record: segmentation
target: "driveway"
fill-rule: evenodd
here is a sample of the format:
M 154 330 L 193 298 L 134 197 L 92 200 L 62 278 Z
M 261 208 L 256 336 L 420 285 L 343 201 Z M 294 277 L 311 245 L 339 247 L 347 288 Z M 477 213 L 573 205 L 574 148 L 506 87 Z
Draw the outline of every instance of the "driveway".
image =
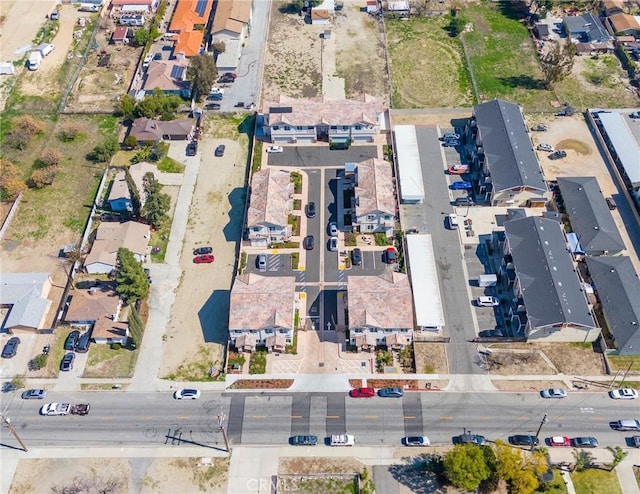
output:
M 317 145 L 315 146 L 302 146 L 284 147 L 283 153 L 274 153 L 269 155 L 268 160 L 268 166 L 274 166 L 309 167 L 322 167 L 327 166 L 332 167 L 339 166 L 343 167 L 346 162 L 353 162 L 357 163 L 378 156 L 378 150 L 376 146 L 362 145 L 353 146 L 346 150 L 329 150 L 328 145 L 324 146 Z

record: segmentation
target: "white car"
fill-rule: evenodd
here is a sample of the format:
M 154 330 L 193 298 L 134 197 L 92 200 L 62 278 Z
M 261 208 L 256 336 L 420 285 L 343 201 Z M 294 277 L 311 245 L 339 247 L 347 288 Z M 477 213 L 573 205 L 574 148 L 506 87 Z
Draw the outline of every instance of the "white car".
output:
M 338 235 L 338 228 L 336 223 L 334 222 L 330 222 L 329 225 L 329 232 L 330 236 L 334 237 Z
M 416 446 L 429 446 L 430 442 L 429 438 L 425 436 L 408 436 L 403 438 L 402 439 L 402 444 L 409 447 Z
M 336 252 L 338 249 L 338 238 L 336 237 L 331 237 L 329 241 L 329 250 L 333 252 Z
M 612 399 L 638 399 L 638 393 L 635 389 L 629 388 L 620 388 L 622 389 L 614 390 L 610 391 L 609 394 Z
M 224 89 L 222 88 L 216 87 L 212 87 L 210 94 L 224 94 Z
M 500 304 L 499 300 L 495 297 L 491 296 L 481 296 L 476 299 L 476 302 L 477 306 L 482 307 L 496 307 L 500 305 Z
M 550 388 L 552 389 L 547 389 L 540 392 L 541 397 L 544 398 L 550 398 L 561 399 L 566 397 L 567 395 L 566 391 L 564 389 L 556 388 Z
M 266 150 L 267 153 L 282 153 L 283 151 L 283 147 L 281 146 L 268 146 Z
M 537 147 L 538 150 L 549 152 L 553 152 L 554 151 L 554 147 L 552 145 L 544 143 L 540 143 Z
M 174 394 L 174 399 L 178 400 L 189 399 L 196 400 L 200 398 L 200 391 L 197 389 L 179 389 Z
M 50 416 L 54 416 L 69 415 L 71 407 L 69 403 L 48 403 L 43 406 L 40 411 L 41 415 Z

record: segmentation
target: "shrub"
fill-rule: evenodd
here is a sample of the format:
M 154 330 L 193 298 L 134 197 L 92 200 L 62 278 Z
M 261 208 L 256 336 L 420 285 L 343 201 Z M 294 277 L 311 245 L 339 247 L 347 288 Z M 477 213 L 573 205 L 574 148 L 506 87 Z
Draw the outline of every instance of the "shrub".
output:
M 20 193 L 26 189 L 26 185 L 22 178 L 22 172 L 15 164 L 8 160 L 0 158 L 0 200 L 14 200 Z
M 124 140 L 123 143 L 124 147 L 130 149 L 135 149 L 138 145 L 137 139 L 132 135 L 128 135 Z
M 45 367 L 47 362 L 48 356 L 49 355 L 44 354 L 40 354 L 33 358 L 29 363 L 29 368 L 35 370 L 39 370 Z
M 80 123 L 76 122 L 70 122 L 63 125 L 60 129 L 58 133 L 58 137 L 64 142 L 69 142 L 73 141 L 77 138 L 84 135 L 84 128 Z
M 122 347 L 123 346 L 119 343 L 112 343 L 110 346 L 111 349 L 114 350 L 120 350 Z
M 64 156 L 59 150 L 55 149 L 47 149 L 42 155 L 39 160 L 43 167 L 45 168 L 59 165 Z
M 34 188 L 39 189 L 52 184 L 56 175 L 60 168 L 56 166 L 51 166 L 44 168 L 38 169 L 33 171 L 29 180 L 29 185 Z

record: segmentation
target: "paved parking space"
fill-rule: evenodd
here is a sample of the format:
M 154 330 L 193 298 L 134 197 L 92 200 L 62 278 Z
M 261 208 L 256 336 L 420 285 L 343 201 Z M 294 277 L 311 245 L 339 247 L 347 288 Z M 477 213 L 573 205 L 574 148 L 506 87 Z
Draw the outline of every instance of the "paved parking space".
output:
M 268 155 L 268 166 L 275 166 L 308 167 L 338 166 L 343 167 L 346 162 L 359 162 L 378 156 L 378 147 L 369 145 L 355 145 L 346 150 L 330 150 L 328 145 L 318 145 L 314 146 L 306 146 L 284 147 L 283 153 L 274 153 Z
M 390 266 L 382 261 L 383 249 L 379 250 L 371 251 L 362 251 L 362 263 L 358 266 L 352 266 L 347 272 L 349 276 L 370 276 L 379 275 L 385 272 Z
M 247 256 L 247 265 L 246 270 L 259 274 L 262 276 L 289 276 L 296 275 L 298 272 L 291 269 L 290 254 L 268 253 L 266 254 L 267 264 L 267 268 L 265 272 L 261 272 L 257 265 L 257 260 L 258 254 L 252 254 Z

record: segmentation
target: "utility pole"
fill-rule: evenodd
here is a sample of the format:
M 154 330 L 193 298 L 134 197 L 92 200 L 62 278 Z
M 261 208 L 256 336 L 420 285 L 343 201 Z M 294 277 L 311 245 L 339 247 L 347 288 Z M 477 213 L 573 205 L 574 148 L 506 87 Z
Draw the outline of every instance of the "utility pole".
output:
M 22 447 L 23 451 L 27 452 L 29 450 L 28 449 L 19 436 L 15 430 L 11 420 L 10 419 L 7 414 L 3 414 L 2 419 L 3 423 L 6 425 L 9 430 L 9 431 L 16 439 Z
M 545 412 L 542 419 L 535 436 L 535 440 L 532 443 L 530 450 L 533 451 L 533 450 L 535 446 L 538 441 L 538 438 L 541 430 L 543 426 L 547 421 L 547 413 Z
M 222 413 L 218 415 L 218 422 L 219 430 L 222 432 L 224 441 L 225 441 L 226 452 L 230 452 L 230 449 L 228 440 L 225 427 L 224 428 L 224 423 L 225 417 L 224 412 L 220 412 Z

